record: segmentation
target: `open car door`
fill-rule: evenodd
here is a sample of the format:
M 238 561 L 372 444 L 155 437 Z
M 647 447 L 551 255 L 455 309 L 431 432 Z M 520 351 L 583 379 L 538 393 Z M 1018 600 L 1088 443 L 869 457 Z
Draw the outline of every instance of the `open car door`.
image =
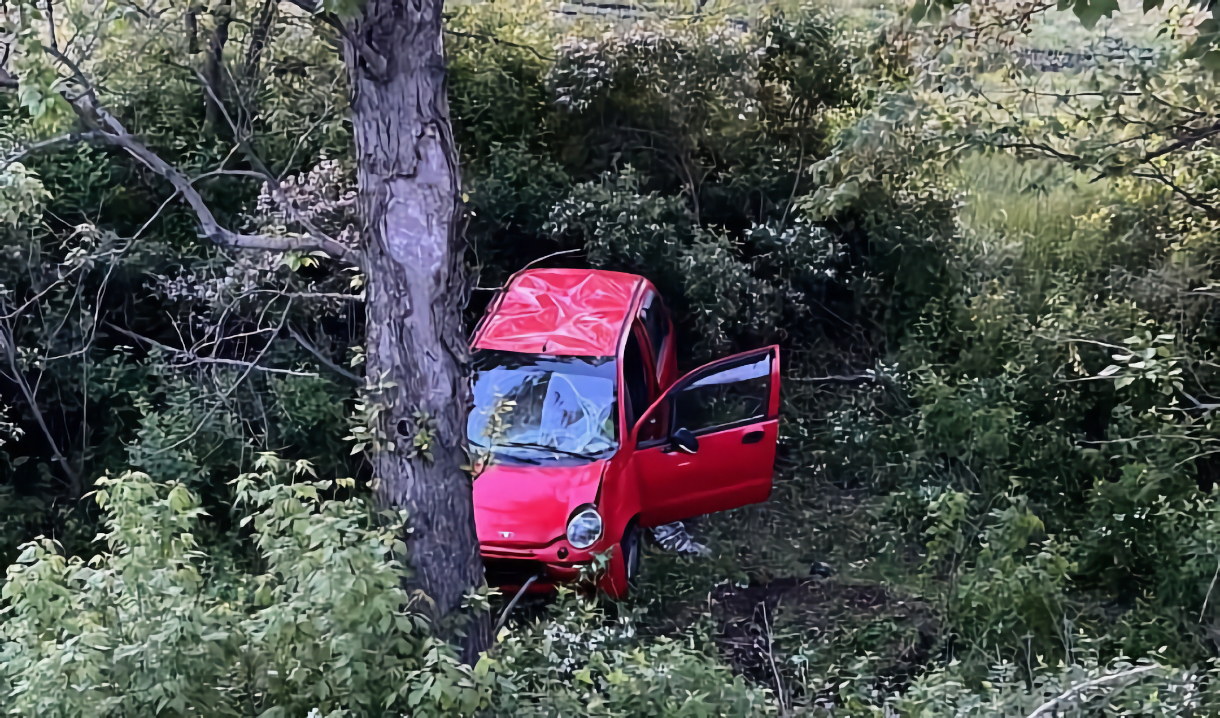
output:
M 641 525 L 651 526 L 764 501 L 771 492 L 778 431 L 779 388 L 778 347 L 774 346 L 739 354 L 700 367 L 680 379 L 643 415 L 634 432 L 635 448 L 632 458 L 636 475 L 641 482 Z

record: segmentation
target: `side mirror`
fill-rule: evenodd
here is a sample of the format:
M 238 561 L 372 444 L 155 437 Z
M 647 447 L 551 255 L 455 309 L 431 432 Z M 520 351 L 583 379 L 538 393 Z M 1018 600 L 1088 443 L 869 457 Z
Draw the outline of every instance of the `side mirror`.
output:
M 673 432 L 670 438 L 673 446 L 678 450 L 688 454 L 695 454 L 699 448 L 699 443 L 697 437 L 688 429 L 684 428 L 680 428 Z

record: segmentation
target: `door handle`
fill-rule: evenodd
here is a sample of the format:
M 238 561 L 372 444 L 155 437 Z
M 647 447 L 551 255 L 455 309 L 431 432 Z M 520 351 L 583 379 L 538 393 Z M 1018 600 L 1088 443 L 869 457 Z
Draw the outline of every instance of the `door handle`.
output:
M 760 430 L 756 430 L 745 433 L 742 438 L 742 444 L 751 444 L 760 442 L 764 436 L 764 431 Z

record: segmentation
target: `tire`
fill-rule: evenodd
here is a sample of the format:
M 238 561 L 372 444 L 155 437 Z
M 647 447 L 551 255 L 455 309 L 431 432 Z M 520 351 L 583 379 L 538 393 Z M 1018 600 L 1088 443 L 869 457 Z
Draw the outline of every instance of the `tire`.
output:
M 599 586 L 611 599 L 618 600 L 626 598 L 638 577 L 642 558 L 641 553 L 640 531 L 634 520 L 628 526 L 621 541 L 615 546 L 606 573 L 599 582 Z
M 641 531 L 633 521 L 629 526 L 620 545 L 621 545 L 625 559 L 626 576 L 629 586 L 633 588 L 637 585 L 637 581 L 641 568 L 642 558 Z

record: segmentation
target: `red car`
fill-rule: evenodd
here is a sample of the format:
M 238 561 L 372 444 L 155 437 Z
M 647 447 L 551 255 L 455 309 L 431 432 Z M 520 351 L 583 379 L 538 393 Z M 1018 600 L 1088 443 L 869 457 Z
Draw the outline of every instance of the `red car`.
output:
M 512 590 L 536 575 L 538 588 L 575 579 L 596 554 L 610 554 L 599 584 L 611 597 L 622 598 L 640 569 L 641 529 L 763 501 L 770 495 L 777 439 L 779 398 L 778 347 L 772 346 L 727 357 L 677 378 L 673 326 L 657 290 L 643 277 L 617 272 L 568 269 L 537 269 L 518 272 L 492 302 L 472 338 L 474 407 L 468 423 L 468 439 L 483 468 L 473 483 L 477 531 L 489 583 Z

